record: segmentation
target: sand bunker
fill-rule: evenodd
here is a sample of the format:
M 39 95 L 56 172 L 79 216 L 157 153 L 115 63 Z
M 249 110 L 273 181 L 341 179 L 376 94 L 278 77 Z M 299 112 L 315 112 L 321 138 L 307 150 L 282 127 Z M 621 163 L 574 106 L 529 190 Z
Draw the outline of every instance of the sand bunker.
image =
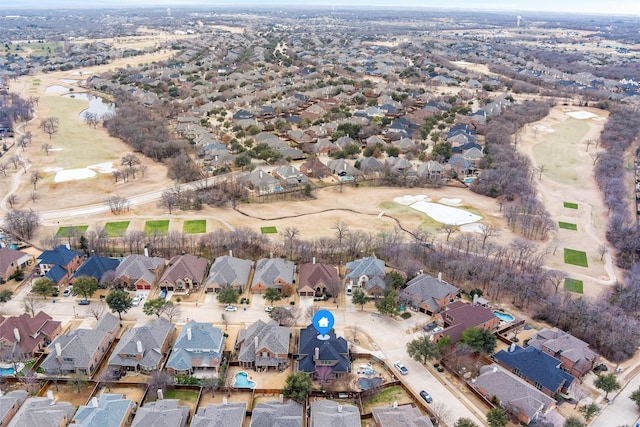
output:
M 393 198 L 394 202 L 404 205 L 409 206 L 416 202 L 423 201 L 427 202 L 431 201 L 431 197 L 430 199 L 427 195 L 405 195 L 401 197 Z
M 585 119 L 589 119 L 598 117 L 597 115 L 587 111 L 579 110 L 581 111 L 577 111 L 567 112 L 566 114 L 573 118 L 583 120 Z
M 441 223 L 453 225 L 458 225 L 467 224 L 479 221 L 482 217 L 463 210 L 447 206 L 441 204 L 419 201 L 409 206 L 412 208 L 420 211 L 426 214 L 435 220 Z
M 460 227 L 460 231 L 465 232 L 471 232 L 475 233 L 482 234 L 484 229 L 484 225 L 480 223 L 470 223 L 472 224 L 467 224 L 463 225 Z
M 86 168 L 62 170 L 57 168 L 50 168 L 51 170 L 57 172 L 54 178 L 54 183 L 91 178 L 95 177 L 97 175 L 94 170 L 104 174 L 113 172 L 114 170 L 112 162 L 106 162 L 104 163 L 90 165 Z
M 113 166 L 113 162 L 106 162 L 104 163 L 96 164 L 87 166 L 89 169 L 93 169 L 98 171 L 100 173 L 111 173 L 116 170 Z
M 445 205 L 450 206 L 461 206 L 462 204 L 462 199 L 458 198 L 441 198 L 438 202 Z

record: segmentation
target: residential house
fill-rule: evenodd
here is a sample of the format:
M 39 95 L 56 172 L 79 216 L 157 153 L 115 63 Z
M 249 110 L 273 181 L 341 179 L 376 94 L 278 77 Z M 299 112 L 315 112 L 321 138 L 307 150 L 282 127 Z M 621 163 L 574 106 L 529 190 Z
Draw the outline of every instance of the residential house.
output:
M 459 293 L 459 288 L 449 284 L 441 279 L 440 275 L 437 279 L 428 274 L 419 274 L 409 281 L 404 289 L 399 292 L 399 300 L 408 304 L 416 310 L 432 315 L 444 309 Z
M 201 407 L 192 419 L 190 426 L 193 427 L 242 427 L 244 422 L 247 406 L 247 402 L 227 402 L 226 400 L 221 404 L 210 403 L 205 407 Z
M 500 321 L 490 309 L 481 305 L 467 304 L 460 301 L 456 301 L 446 306 L 446 311 L 441 311 L 435 314 L 435 320 L 438 325 L 445 329 L 433 336 L 436 342 L 444 336 L 449 336 L 451 344 L 458 342 L 462 337 L 463 330 L 473 327 L 493 331 L 499 326 Z
M 398 405 L 373 407 L 372 410 L 373 419 L 376 427 L 434 427 L 428 415 L 423 415 L 421 411 L 415 406 L 406 404 L 408 405 Z
M 93 255 L 86 259 L 69 279 L 69 283 L 73 283 L 78 277 L 86 276 L 95 278 L 99 282 L 100 282 L 104 274 L 109 271 L 115 271 L 120 263 L 120 259 L 111 258 L 98 255 Z
M 156 282 L 163 270 L 166 262 L 165 258 L 155 257 L 150 257 L 142 255 L 134 254 L 126 257 L 117 267 L 115 271 L 115 279 L 118 286 L 131 290 L 142 291 L 150 291 L 152 287 Z
M 302 427 L 303 415 L 303 406 L 292 400 L 287 400 L 285 403 L 282 398 L 278 401 L 263 402 L 256 404 L 252 411 L 250 427 L 271 427 L 275 426 Z
M 433 160 L 428 161 L 418 165 L 416 173 L 418 178 L 427 179 L 431 179 L 438 178 L 442 177 L 444 171 L 444 167 L 438 162 Z
M 417 178 L 417 173 L 411 162 L 404 158 L 394 157 L 387 157 L 385 160 L 385 169 L 389 171 L 390 174 L 395 175 L 401 176 L 409 178 Z
M 480 165 L 480 161 L 484 158 L 484 155 L 479 147 L 472 147 L 463 151 L 462 155 L 464 159 L 468 161 L 477 169 Z
M 0 425 L 3 426 L 9 425 L 8 424 L 15 415 L 20 407 L 24 402 L 28 395 L 28 392 L 24 390 L 14 390 L 0 396 Z
M 539 390 L 551 397 L 555 397 L 556 394 L 568 392 L 573 384 L 575 378 L 565 371 L 561 369 L 561 361 L 558 359 L 542 351 L 530 346 L 525 349 L 512 343 L 508 350 L 502 350 L 493 355 L 492 359 L 504 368 L 509 370 L 517 376 L 522 378 L 527 382 Z
M 459 176 L 464 176 L 469 174 L 473 170 L 475 170 L 475 168 L 471 162 L 463 157 L 462 154 L 453 154 L 449 159 L 447 163 L 446 168 L 455 172 Z
M 400 152 L 405 153 L 412 151 L 416 148 L 416 144 L 415 143 L 412 139 L 404 137 L 398 140 L 392 142 L 392 144 L 400 150 Z
M 4 317 L 0 315 L 0 359 L 5 357 L 9 359 L 22 358 L 26 359 L 35 357 L 37 352 L 42 352 L 61 331 L 61 322 L 52 320 L 52 317 L 40 310 L 33 318 L 27 312 L 19 316 L 11 317 Z
M 289 165 L 284 165 L 274 169 L 272 173 L 273 176 L 279 179 L 283 182 L 285 188 L 293 188 L 305 185 L 309 183 L 308 177 L 299 170 L 293 166 Z
M 191 320 L 183 326 L 177 338 L 170 356 L 166 364 L 166 369 L 172 374 L 178 373 L 191 375 L 195 373 L 199 373 L 203 371 L 217 375 L 222 361 L 225 338 L 221 329 L 216 327 L 209 323 L 202 323 Z
M 310 415 L 310 427 L 331 427 L 335 426 L 348 427 L 361 427 L 361 422 L 359 409 L 355 406 L 350 404 L 344 404 L 331 400 L 323 399 L 311 402 Z
M 81 253 L 70 249 L 68 246 L 60 245 L 52 250 L 45 250 L 37 259 L 37 274 L 53 281 L 55 286 L 59 286 L 67 280 L 79 267 L 84 259 Z
M 320 154 L 330 154 L 340 150 L 338 146 L 332 141 L 328 138 L 319 138 L 313 146 L 313 153 Z M 331 172 L 329 167 L 329 174 Z
M 385 278 L 386 274 L 384 261 L 373 257 L 365 257 L 346 264 L 346 269 L 345 280 L 349 285 L 363 288 L 368 294 L 376 296 L 382 296 L 386 287 Z
M 209 259 L 198 257 L 190 254 L 176 255 L 170 260 L 158 283 L 159 288 L 163 290 L 187 292 L 197 290 L 204 280 L 209 262 Z
M 159 318 L 142 326 L 128 329 L 122 336 L 112 353 L 107 364 L 109 370 L 114 376 L 118 378 L 128 372 L 135 372 L 150 373 L 161 369 L 164 357 L 168 352 L 171 340 L 176 326 L 163 318 Z
M 76 329 L 66 334 L 57 336 L 49 346 L 49 354 L 40 366 L 47 375 L 63 375 L 72 374 L 93 375 L 121 327 L 119 319 L 111 313 L 107 313 L 100 318 L 92 329 Z
M 114 393 L 104 393 L 99 397 L 92 397 L 89 404 L 80 406 L 72 420 L 71 427 L 101 427 L 105 426 L 114 427 L 124 427 L 128 424 L 129 418 L 136 406 L 134 402 L 126 398 L 124 394 Z
M 367 157 L 360 160 L 360 171 L 365 175 L 369 176 L 376 175 L 380 175 L 384 173 L 385 168 L 384 164 L 374 157 Z
M 154 402 L 147 403 L 136 410 L 136 414 L 132 422 L 131 427 L 146 427 L 151 426 L 174 427 L 185 427 L 189 416 L 190 409 L 188 405 L 180 405 L 179 399 L 159 399 Z
M 559 359 L 562 364 L 562 368 L 575 377 L 580 378 L 590 371 L 599 362 L 599 355 L 589 348 L 589 344 L 557 328 L 546 328 L 541 330 L 529 340 L 528 345 L 538 349 Z
M 219 292 L 221 288 L 232 287 L 236 289 L 241 294 L 248 283 L 252 265 L 252 261 L 234 257 L 231 255 L 224 255 L 216 258 L 210 269 L 208 277 L 205 284 L 206 292 Z
M 9 280 L 10 277 L 19 269 L 23 271 L 30 265 L 34 263 L 35 259 L 34 256 L 22 251 L 4 247 L 0 249 L 0 282 Z
M 316 380 L 325 381 L 341 377 L 348 374 L 351 370 L 348 343 L 344 338 L 336 336 L 335 332 L 331 331 L 327 332 L 321 339 L 319 334 L 313 325 L 310 325 L 300 331 L 298 349 L 296 371 L 305 372 L 309 374 Z M 324 338 L 328 335 L 328 339 Z
M 68 425 L 75 412 L 75 406 L 68 402 L 56 402 L 53 397 L 32 397 L 26 399 L 8 425 L 8 427 L 22 427 L 26 426 L 49 427 L 59 427 Z
M 344 159 L 335 159 L 330 161 L 329 161 L 327 165 L 331 173 L 337 176 L 339 180 L 346 181 L 353 181 L 356 177 L 361 175 L 360 171 L 350 164 Z
M 323 178 L 327 177 L 330 173 L 329 168 L 315 156 L 310 158 L 300 165 L 300 171 L 304 174 L 309 177 L 316 178 Z
M 480 374 L 471 384 L 483 397 L 489 401 L 497 399 L 500 407 L 515 417 L 524 424 L 527 424 L 541 416 L 546 414 L 555 407 L 555 400 L 545 394 L 541 391 L 495 364 L 484 366 L 480 368 Z
M 314 257 L 314 262 L 310 263 L 301 264 L 299 269 L 298 288 L 297 289 L 299 296 L 315 296 L 319 297 L 328 293 L 333 293 L 338 292 L 340 280 L 336 267 L 325 264 L 316 264 Z
M 236 344 L 236 348 L 238 352 L 238 359 L 240 366 L 247 368 L 273 368 L 281 370 L 287 365 L 289 351 L 291 332 L 289 327 L 281 326 L 274 320 L 270 320 L 267 324 L 261 320 L 257 321 L 245 329 L 239 332 Z
M 268 173 L 259 168 L 257 168 L 252 171 L 240 173 L 237 175 L 237 179 L 240 184 L 255 192 L 260 195 L 275 193 L 279 187 L 280 189 L 280 182 Z
M 295 263 L 285 260 L 281 258 L 263 258 L 257 260 L 251 286 L 252 293 L 261 293 L 265 292 L 267 288 L 274 288 L 281 291 L 284 286 L 292 286 L 295 282 Z

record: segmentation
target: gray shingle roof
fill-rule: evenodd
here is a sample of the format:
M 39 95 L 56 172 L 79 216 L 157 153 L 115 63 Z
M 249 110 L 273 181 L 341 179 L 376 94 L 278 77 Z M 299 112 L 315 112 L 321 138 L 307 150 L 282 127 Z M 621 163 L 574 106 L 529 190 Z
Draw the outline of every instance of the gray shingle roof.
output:
M 343 404 L 341 405 L 337 402 L 330 400 L 317 400 L 311 403 L 311 427 L 361 427 L 360 413 L 357 407 L 349 404 Z
M 0 420 L 3 419 L 16 404 L 19 406 L 24 402 L 28 395 L 28 393 L 24 390 L 15 390 L 11 391 L 0 397 Z
M 374 257 L 367 257 L 347 263 L 346 268 L 347 273 L 345 277 L 347 279 L 360 278 L 363 274 L 369 277 L 378 276 L 384 278 L 385 276 L 385 265 L 383 261 Z
M 291 330 L 288 327 L 280 326 L 274 319 L 265 324 L 262 320 L 258 320 L 246 329 L 240 331 L 238 337 L 239 349 L 238 360 L 242 362 L 254 362 L 259 366 L 277 366 L 280 360 L 265 360 L 270 358 L 263 358 L 256 354 L 255 339 L 257 336 L 259 349 L 266 349 L 275 354 L 288 354 Z
M 233 257 L 231 256 L 221 256 L 216 259 L 210 269 L 208 279 L 207 277 L 206 286 L 216 285 L 222 287 L 238 285 L 243 287 L 247 285 L 252 263 L 252 261 Z
M 156 257 L 149 257 L 134 254 L 128 256 L 120 263 L 116 269 L 116 278 L 127 277 L 134 282 L 140 279 L 142 279 L 149 283 L 153 284 L 157 275 L 151 270 L 156 270 L 164 265 L 166 261 L 164 258 Z
M 188 254 L 183 255 L 177 255 L 170 260 L 168 265 L 160 280 L 174 283 L 178 280 L 187 278 L 197 284 L 201 283 L 205 275 L 207 266 L 209 262 L 207 259 Z
M 61 425 L 66 425 L 73 415 L 75 411 L 75 407 L 71 403 L 65 402 L 56 402 L 46 397 L 34 397 L 26 400 L 8 425 L 10 427 L 23 427 L 27 426 L 50 427 L 58 427 Z
M 294 282 L 295 268 L 295 263 L 279 258 L 262 258 L 256 262 L 256 267 L 253 278 L 252 287 L 257 284 L 262 283 L 269 287 L 276 287 L 275 284 L 276 280 L 280 279 L 286 283 L 292 284 Z
M 205 408 L 201 408 L 193 418 L 191 423 L 191 427 L 242 427 L 246 412 L 247 402 L 238 402 L 232 403 L 215 404 L 209 403 Z
M 186 405 L 180 406 L 178 399 L 165 399 L 149 403 L 137 410 L 136 415 L 130 427 L 146 427 L 150 426 L 157 427 L 185 427 L 189 414 L 189 406 Z
M 372 408 L 372 412 L 374 419 L 379 423 L 381 427 L 434 427 L 429 417 L 422 415 L 419 409 L 411 405 L 401 405 L 396 407 L 390 406 Z
M 117 394 L 105 393 L 96 400 L 97 406 L 89 405 L 79 407 L 73 419 L 71 426 L 92 427 L 110 427 L 123 425 L 131 412 L 135 408 L 135 404 L 130 400 L 125 398 L 123 394 Z
M 167 362 L 166 366 L 177 371 L 186 371 L 193 367 L 192 360 L 194 356 L 193 350 L 200 350 L 196 357 L 204 359 L 200 367 L 208 367 L 210 358 L 221 359 L 224 346 L 225 338 L 220 328 L 215 327 L 209 323 L 200 323 L 193 320 L 183 326 L 174 345 L 173 350 Z M 189 340 L 189 330 L 192 338 Z
M 174 330 L 175 326 L 162 317 L 143 326 L 133 328 L 126 331 L 123 335 L 118 344 L 112 353 L 108 363 L 108 367 L 142 367 L 149 368 L 153 367 L 160 368 L 159 364 L 162 359 L 162 350 L 164 342 L 170 337 Z M 137 345 L 139 340 L 143 349 L 141 358 L 123 356 L 126 355 L 139 355 Z
M 437 310 L 439 307 L 435 300 L 440 300 L 448 295 L 454 295 L 458 293 L 458 288 L 443 281 L 441 281 L 427 274 L 420 274 L 409 281 L 405 289 L 400 292 L 399 297 L 406 300 L 415 301 L 419 304 L 423 303 L 427 303 L 432 310 Z
M 251 422 L 250 427 L 302 427 L 303 406 L 293 400 L 289 400 L 283 403 L 275 401 L 260 403 L 255 406 L 252 412 Z

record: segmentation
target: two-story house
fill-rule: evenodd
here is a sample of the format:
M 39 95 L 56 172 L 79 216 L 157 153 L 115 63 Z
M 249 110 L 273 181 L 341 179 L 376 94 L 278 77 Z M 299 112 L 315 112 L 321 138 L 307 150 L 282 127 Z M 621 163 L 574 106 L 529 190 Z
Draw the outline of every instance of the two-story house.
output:
M 118 286 L 126 289 L 140 291 L 150 291 L 162 272 L 166 263 L 165 258 L 155 257 L 150 257 L 137 254 L 133 254 L 126 257 L 117 267 L 115 271 L 115 279 Z
M 362 287 L 369 295 L 376 296 L 382 296 L 386 288 L 385 278 L 386 274 L 384 261 L 373 257 L 366 257 L 347 263 L 346 267 L 345 279 L 348 287 L 351 286 Z
M 599 362 L 599 355 L 589 348 L 589 344 L 577 338 L 572 335 L 557 328 L 546 328 L 541 330 L 529 340 L 528 345 L 540 350 L 559 359 L 562 364 L 562 368 L 577 378 L 581 378 L 592 369 Z
M 70 249 L 68 245 L 58 245 L 55 249 L 43 251 L 37 258 L 37 263 L 36 270 L 37 274 L 49 279 L 57 286 L 63 284 L 81 265 L 84 259 L 82 253 Z
M 289 327 L 281 326 L 274 320 L 269 321 L 268 323 L 258 320 L 247 328 L 239 332 L 236 345 L 238 353 L 238 361 L 241 366 L 247 368 L 272 368 L 280 370 L 287 366 L 291 331 Z
M 209 323 L 202 323 L 191 320 L 183 326 L 174 344 L 173 349 L 166 364 L 166 369 L 172 374 L 178 373 L 191 375 L 195 372 L 210 371 L 213 375 L 217 375 L 222 361 L 225 337 L 221 329 L 216 327 Z
M 174 256 L 170 261 L 166 268 L 159 281 L 158 285 L 161 290 L 175 291 L 180 292 L 189 292 L 198 289 L 204 280 L 209 262 L 207 259 L 188 254 Z
M 446 309 L 434 315 L 436 323 L 444 329 L 434 335 L 434 341 L 439 341 L 443 336 L 448 336 L 452 344 L 458 342 L 462 337 L 462 333 L 467 329 L 473 327 L 493 331 L 499 326 L 500 321 L 491 310 L 484 306 L 464 303 L 458 300 L 448 305 Z
M 419 274 L 408 282 L 405 288 L 400 291 L 399 296 L 400 301 L 409 305 L 416 310 L 423 312 L 429 315 L 439 312 L 457 296 L 459 292 L 458 288 L 442 280 L 440 276 L 437 279 L 430 275 L 426 274 Z
M 0 315 L 0 358 L 19 359 L 23 358 L 26 359 L 35 357 L 37 352 L 43 351 L 50 343 L 61 331 L 61 322 L 53 320 L 51 316 L 41 311 L 33 317 L 26 313 L 19 316 L 11 317 L 4 317 Z
M 300 331 L 298 349 L 296 370 L 307 373 L 315 379 L 322 382 L 341 377 L 351 372 L 351 365 L 349 355 L 349 350 L 347 341 L 341 337 L 337 337 L 333 331 L 329 331 L 321 337 L 313 325 L 310 325 Z

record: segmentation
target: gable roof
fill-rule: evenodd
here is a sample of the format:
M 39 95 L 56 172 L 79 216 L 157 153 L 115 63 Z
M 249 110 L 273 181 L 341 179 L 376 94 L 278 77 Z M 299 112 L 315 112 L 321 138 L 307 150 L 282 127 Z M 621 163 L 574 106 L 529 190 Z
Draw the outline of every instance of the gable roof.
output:
M 188 405 L 180 405 L 179 399 L 163 399 L 148 403 L 136 410 L 136 414 L 130 427 L 146 427 L 150 426 L 165 427 L 185 427 L 188 418 L 190 409 Z
M 33 397 L 25 400 L 25 401 L 8 425 L 10 427 L 36 426 L 41 427 L 58 427 L 61 425 L 66 425 L 71 419 L 75 411 L 75 407 L 70 402 L 57 402 L 46 397 Z
M 441 300 L 448 295 L 456 295 L 460 289 L 444 281 L 439 280 L 428 274 L 419 274 L 408 282 L 406 287 L 400 291 L 399 295 L 400 299 L 417 300 L 419 304 L 425 303 L 434 311 L 440 308 L 436 300 Z
M 316 347 L 319 351 L 319 360 L 330 360 L 338 362 L 333 366 L 331 366 L 333 372 L 348 372 L 350 366 L 348 344 L 344 338 L 336 336 L 335 332 L 331 331 L 327 332 L 329 339 L 318 339 L 318 333 L 313 325 L 310 325 L 300 331 L 299 339 L 298 360 L 298 367 L 300 371 L 312 373 L 316 371 L 314 356 Z
M 14 266 L 18 267 L 32 258 L 31 254 L 17 250 L 4 247 L 0 249 L 0 274 L 4 274 L 10 267 Z M 9 278 L 3 278 L 6 280 Z
M 308 286 L 315 288 L 317 285 L 322 283 L 327 284 L 339 280 L 338 272 L 336 267 L 326 264 L 306 263 L 299 266 L 298 289 Z
M 286 260 L 279 258 L 262 258 L 262 259 L 257 260 L 252 282 L 252 287 L 257 284 L 262 283 L 268 287 L 274 287 L 277 280 L 280 279 L 286 283 L 292 284 L 294 282 L 295 268 L 295 264 L 291 261 Z
M 271 427 L 275 426 L 284 427 L 302 427 L 303 408 L 302 405 L 292 400 L 287 400 L 286 402 L 272 401 L 259 403 L 253 408 L 250 427 Z
M 561 353 L 562 357 L 577 363 L 581 361 L 590 361 L 596 359 L 598 354 L 589 348 L 589 344 L 579 339 L 568 333 L 557 328 L 546 328 L 541 330 L 529 340 L 529 345 L 539 349 L 548 348 L 555 354 Z
M 65 266 L 69 264 L 74 258 L 82 256 L 80 252 L 75 251 L 68 248 L 64 245 L 60 245 L 55 248 L 51 250 L 47 250 L 41 253 L 37 259 L 39 264 L 44 264 L 61 266 Z
M 14 348 L 14 353 L 22 354 L 31 353 L 38 349 L 39 344 L 49 337 L 61 326 L 61 322 L 52 320 L 52 317 L 40 310 L 33 318 L 26 313 L 19 316 L 5 318 L 0 315 L 0 342 L 3 346 L 13 344 Z M 17 330 L 20 338 L 18 342 L 15 330 Z
M 206 285 L 216 284 L 222 287 L 230 286 L 236 284 L 243 286 L 247 284 L 252 264 L 252 260 L 247 260 L 226 255 L 216 258 L 210 269 L 208 277 L 206 281 Z
M 169 262 L 167 267 L 160 280 L 165 281 L 174 282 L 180 279 L 188 278 L 197 283 L 201 283 L 206 271 L 207 266 L 209 262 L 207 259 L 188 254 L 174 256 Z
M 382 427 L 434 427 L 429 417 L 422 414 L 418 408 L 412 405 L 408 404 L 406 405 L 400 405 L 396 407 L 390 406 L 373 407 L 372 412 L 374 420 Z
M 136 405 L 130 400 L 125 398 L 125 394 L 104 393 L 98 398 L 92 398 L 91 404 L 80 406 L 73 418 L 73 422 L 72 426 L 85 427 L 100 427 L 119 426 L 123 424 Z
M 28 392 L 24 390 L 13 390 L 0 397 L 0 420 L 4 419 L 14 408 L 20 406 L 24 402 L 28 395 Z
M 224 346 L 225 338 L 220 328 L 215 327 L 211 324 L 198 322 L 192 320 L 184 325 L 174 345 L 173 350 L 166 364 L 167 368 L 172 368 L 178 371 L 185 371 L 193 368 L 193 350 L 206 350 L 205 354 L 198 352 L 198 356 L 203 358 L 200 367 L 207 367 L 211 366 L 209 358 L 221 359 Z
M 152 270 L 156 270 L 164 266 L 166 261 L 164 258 L 156 257 L 148 257 L 143 255 L 133 254 L 128 256 L 116 267 L 115 274 L 117 278 L 127 277 L 135 283 L 137 281 L 141 279 L 151 284 L 155 281 L 156 275 Z
M 115 271 L 120 262 L 118 259 L 105 257 L 100 255 L 92 255 L 82 263 L 70 279 L 74 279 L 83 276 L 92 277 L 99 281 L 100 281 L 103 275 L 108 271 Z
M 256 353 L 260 350 L 265 348 L 275 354 L 289 354 L 289 347 L 291 330 L 289 327 L 281 326 L 274 320 L 270 320 L 267 324 L 261 320 L 258 320 L 245 329 L 240 331 L 238 335 L 237 341 L 239 345 L 238 358 L 239 362 L 255 362 L 260 366 L 278 366 L 279 361 L 275 360 L 270 362 Z M 256 349 L 256 337 L 258 346 Z
M 381 277 L 385 277 L 385 262 L 374 257 L 366 257 L 347 263 L 346 268 L 347 273 L 345 279 L 358 278 L 364 275 L 368 276 L 370 278 L 376 276 Z
M 246 412 L 247 402 L 229 402 L 220 404 L 210 403 L 204 408 L 201 407 L 194 416 L 190 425 L 192 427 L 242 427 Z
M 159 363 L 163 358 L 162 350 L 164 344 L 174 331 L 175 325 L 163 318 L 158 319 L 144 325 L 127 330 L 122 336 L 118 344 L 113 351 L 108 362 L 108 366 L 127 367 L 135 367 L 139 366 L 148 367 L 159 367 Z M 139 355 L 139 358 L 125 357 L 120 355 L 132 355 L 134 354 Z M 141 355 L 138 349 L 138 342 L 140 342 L 142 349 Z
M 452 343 L 457 342 L 462 336 L 463 331 L 471 327 L 476 327 L 492 320 L 497 319 L 495 315 L 489 308 L 479 305 L 469 304 L 458 301 L 448 304 L 446 311 L 439 313 L 450 326 L 444 329 L 441 333 L 450 337 Z
M 349 404 L 339 404 L 338 402 L 326 399 L 311 401 L 311 427 L 332 427 L 336 426 L 345 427 L 360 427 L 361 423 L 359 410 L 356 406 Z

